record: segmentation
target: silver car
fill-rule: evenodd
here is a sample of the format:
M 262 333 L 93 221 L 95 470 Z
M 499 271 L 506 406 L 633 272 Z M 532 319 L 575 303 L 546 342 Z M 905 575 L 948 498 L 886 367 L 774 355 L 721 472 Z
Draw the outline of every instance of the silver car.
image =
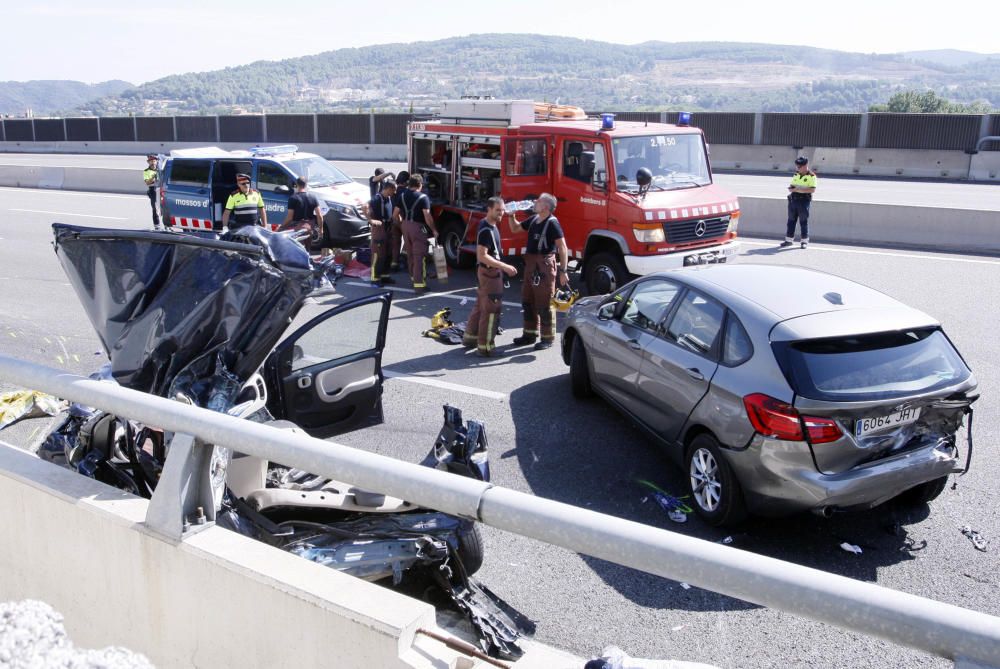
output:
M 835 511 L 870 508 L 903 494 L 915 503 L 926 503 L 943 492 L 949 474 L 964 470 L 956 436 L 978 395 L 975 377 L 935 319 L 878 291 L 836 276 L 798 267 L 741 264 L 718 265 L 653 274 L 637 279 L 610 295 L 581 299 L 571 308 L 561 344 L 574 396 L 585 397 L 595 392 L 635 421 L 667 450 L 687 474 L 692 504 L 703 519 L 716 526 L 737 523 L 749 512 L 770 516 L 808 510 L 828 516 Z M 971 458 L 971 415 L 966 459 Z

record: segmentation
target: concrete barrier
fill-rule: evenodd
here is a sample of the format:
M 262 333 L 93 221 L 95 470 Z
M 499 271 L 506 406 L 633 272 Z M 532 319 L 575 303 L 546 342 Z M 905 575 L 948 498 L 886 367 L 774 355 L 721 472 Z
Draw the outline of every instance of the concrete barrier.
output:
M 812 205 L 810 237 L 819 242 L 825 241 L 940 250 L 954 252 L 1000 253 L 1000 216 L 997 212 L 954 208 L 876 204 L 817 200 Z M 111 193 L 144 194 L 139 168 L 131 169 L 95 167 L 44 167 L 0 164 L 0 186 L 60 189 Z M 788 204 L 784 198 L 741 196 L 741 234 L 771 238 L 783 237 Z M 978 168 L 992 174 L 1000 173 L 1000 157 L 989 154 L 979 159 Z M 784 171 L 790 171 L 789 164 L 777 163 Z M 794 160 L 794 154 L 790 153 L 781 160 Z
M 144 654 L 159 667 L 253 667 L 316 666 L 425 668 L 481 665 L 417 630 L 421 629 L 448 635 L 436 625 L 432 606 L 381 587 L 343 574 L 213 525 L 176 545 L 149 533 L 143 523 L 149 502 L 40 460 L 31 454 L 0 442 L 0 506 L 4 511 L 0 525 L 0 601 L 31 598 L 45 601 L 64 614 L 68 635 L 81 647 L 125 646 Z M 531 643 L 516 667 L 582 667 L 583 659 Z
M 998 212 L 963 209 L 845 202 L 816 200 L 812 204 L 809 224 L 811 240 L 815 242 L 839 242 L 954 252 L 1000 253 L 1000 216 Z M 741 212 L 739 235 L 779 239 L 784 237 L 787 217 L 787 202 L 786 198 L 739 197 Z

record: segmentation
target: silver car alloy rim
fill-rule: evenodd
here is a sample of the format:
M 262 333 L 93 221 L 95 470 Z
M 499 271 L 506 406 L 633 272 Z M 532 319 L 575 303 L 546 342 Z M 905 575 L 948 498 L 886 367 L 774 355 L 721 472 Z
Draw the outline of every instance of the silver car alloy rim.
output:
M 719 479 L 719 470 L 718 465 L 710 450 L 703 448 L 698 448 L 691 457 L 690 470 L 691 487 L 698 504 L 702 509 L 708 512 L 713 512 L 718 508 L 721 497 L 722 485 Z

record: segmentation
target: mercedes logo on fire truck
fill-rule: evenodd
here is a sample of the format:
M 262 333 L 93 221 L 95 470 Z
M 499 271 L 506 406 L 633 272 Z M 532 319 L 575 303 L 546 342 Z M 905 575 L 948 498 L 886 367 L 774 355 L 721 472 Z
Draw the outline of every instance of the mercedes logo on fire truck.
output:
M 705 220 L 699 220 L 696 225 L 694 230 L 696 237 L 703 237 L 707 230 L 707 226 Z

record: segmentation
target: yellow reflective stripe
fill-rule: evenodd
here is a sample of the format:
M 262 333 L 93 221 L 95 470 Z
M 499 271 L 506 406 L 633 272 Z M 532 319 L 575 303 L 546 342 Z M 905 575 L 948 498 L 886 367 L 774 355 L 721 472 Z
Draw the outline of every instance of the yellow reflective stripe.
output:
M 376 269 L 378 266 L 378 253 L 372 253 L 371 264 L 371 279 L 373 282 L 377 280 Z
M 486 333 L 487 341 L 486 346 L 486 350 L 489 351 L 494 348 L 493 333 L 495 314 L 491 313 L 489 316 L 487 325 L 488 327 Z

